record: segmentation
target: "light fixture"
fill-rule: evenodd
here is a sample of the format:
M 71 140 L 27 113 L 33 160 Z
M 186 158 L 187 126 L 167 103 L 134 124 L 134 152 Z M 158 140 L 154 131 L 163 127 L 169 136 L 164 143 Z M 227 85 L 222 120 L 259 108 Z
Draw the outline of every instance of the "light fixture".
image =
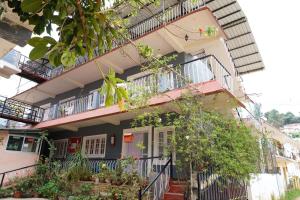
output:
M 188 41 L 189 37 L 186 33 L 185 37 L 185 41 Z
M 114 135 L 112 135 L 110 139 L 110 141 L 111 145 L 115 145 L 116 141 L 116 136 Z

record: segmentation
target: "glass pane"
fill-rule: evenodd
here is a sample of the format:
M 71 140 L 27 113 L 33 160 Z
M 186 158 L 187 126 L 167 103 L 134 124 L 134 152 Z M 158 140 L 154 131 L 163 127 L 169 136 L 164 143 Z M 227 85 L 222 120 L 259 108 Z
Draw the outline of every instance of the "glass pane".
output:
M 91 141 L 90 150 L 89 154 L 92 154 L 90 155 L 94 154 L 94 144 L 95 140 L 93 138 Z
M 105 151 L 105 142 L 106 142 L 105 138 L 102 138 L 101 141 L 101 145 L 100 154 L 103 155 Z
M 89 140 L 86 140 L 85 150 L 85 154 L 88 154 L 89 150 Z
M 22 150 L 24 152 L 36 152 L 38 144 L 38 139 L 36 138 L 27 138 L 29 137 L 25 138 L 24 144 Z
M 25 137 L 17 136 L 9 136 L 9 138 L 7 146 L 7 150 L 17 151 L 21 151 L 24 138 Z
M 95 152 L 96 155 L 99 154 L 100 139 L 96 139 Z

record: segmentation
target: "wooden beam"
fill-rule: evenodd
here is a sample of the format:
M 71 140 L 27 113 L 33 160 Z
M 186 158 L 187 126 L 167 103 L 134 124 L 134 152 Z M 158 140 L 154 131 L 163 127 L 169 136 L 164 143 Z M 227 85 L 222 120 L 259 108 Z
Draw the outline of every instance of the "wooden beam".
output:
M 118 66 L 110 61 L 105 59 L 101 59 L 100 62 L 104 65 L 108 66 L 114 69 L 117 73 L 121 74 L 125 71 L 121 68 L 119 67 L 121 66 Z
M 84 84 L 81 83 L 70 78 L 65 78 L 65 80 L 69 82 L 70 83 L 71 83 L 80 88 L 84 88 Z
M 59 127 L 70 131 L 77 132 L 78 130 L 78 128 L 73 126 L 67 125 L 61 125 L 63 126 L 59 126 Z
M 109 118 L 101 118 L 100 120 L 106 123 L 109 123 L 115 125 L 120 125 L 120 121 L 115 119 Z
M 56 95 L 46 91 L 41 90 L 40 88 L 36 87 L 35 90 L 48 96 L 52 98 L 55 98 Z

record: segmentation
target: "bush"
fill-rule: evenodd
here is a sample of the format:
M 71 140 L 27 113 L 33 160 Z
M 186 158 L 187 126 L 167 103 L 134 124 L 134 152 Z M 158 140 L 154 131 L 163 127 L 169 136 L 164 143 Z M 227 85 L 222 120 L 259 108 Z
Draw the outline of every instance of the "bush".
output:
M 298 197 L 300 197 L 300 190 L 298 189 L 294 189 L 287 191 L 284 196 L 279 199 L 281 200 L 294 200 Z
M 11 197 L 13 194 L 13 190 L 11 188 L 5 189 L 0 188 L 0 198 L 4 198 Z

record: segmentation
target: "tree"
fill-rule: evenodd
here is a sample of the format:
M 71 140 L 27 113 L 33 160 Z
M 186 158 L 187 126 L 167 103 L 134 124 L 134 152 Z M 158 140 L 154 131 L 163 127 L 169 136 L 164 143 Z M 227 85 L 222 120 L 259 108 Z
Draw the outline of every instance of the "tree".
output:
M 171 144 L 168 148 L 168 152 L 176 152 L 177 165 L 182 169 L 189 169 L 190 175 L 195 171 L 199 171 L 206 170 L 211 167 L 213 168 L 215 173 L 225 178 L 233 178 L 239 180 L 244 180 L 249 179 L 251 173 L 255 173 L 257 169 L 257 165 L 260 155 L 259 145 L 256 137 L 251 134 L 251 130 L 245 126 L 242 122 L 239 122 L 235 119 L 226 118 L 217 113 L 204 111 L 201 102 L 201 96 L 195 96 L 187 95 L 181 99 L 173 102 L 173 107 L 178 109 L 178 113 L 172 113 L 161 114 L 161 110 L 151 111 L 138 116 L 134 121 L 133 125 L 134 127 L 150 125 L 155 127 L 160 126 L 173 126 L 175 129 L 175 134 L 170 136 L 169 140 Z
M 274 126 L 279 128 L 280 127 L 283 125 L 283 115 L 279 113 L 280 112 L 275 109 L 274 109 L 270 111 L 265 113 L 264 115 L 267 119 L 267 122 Z
M 257 103 L 254 104 L 253 113 L 256 120 L 260 121 L 261 117 L 262 119 L 263 114 L 261 110 L 262 105 Z

